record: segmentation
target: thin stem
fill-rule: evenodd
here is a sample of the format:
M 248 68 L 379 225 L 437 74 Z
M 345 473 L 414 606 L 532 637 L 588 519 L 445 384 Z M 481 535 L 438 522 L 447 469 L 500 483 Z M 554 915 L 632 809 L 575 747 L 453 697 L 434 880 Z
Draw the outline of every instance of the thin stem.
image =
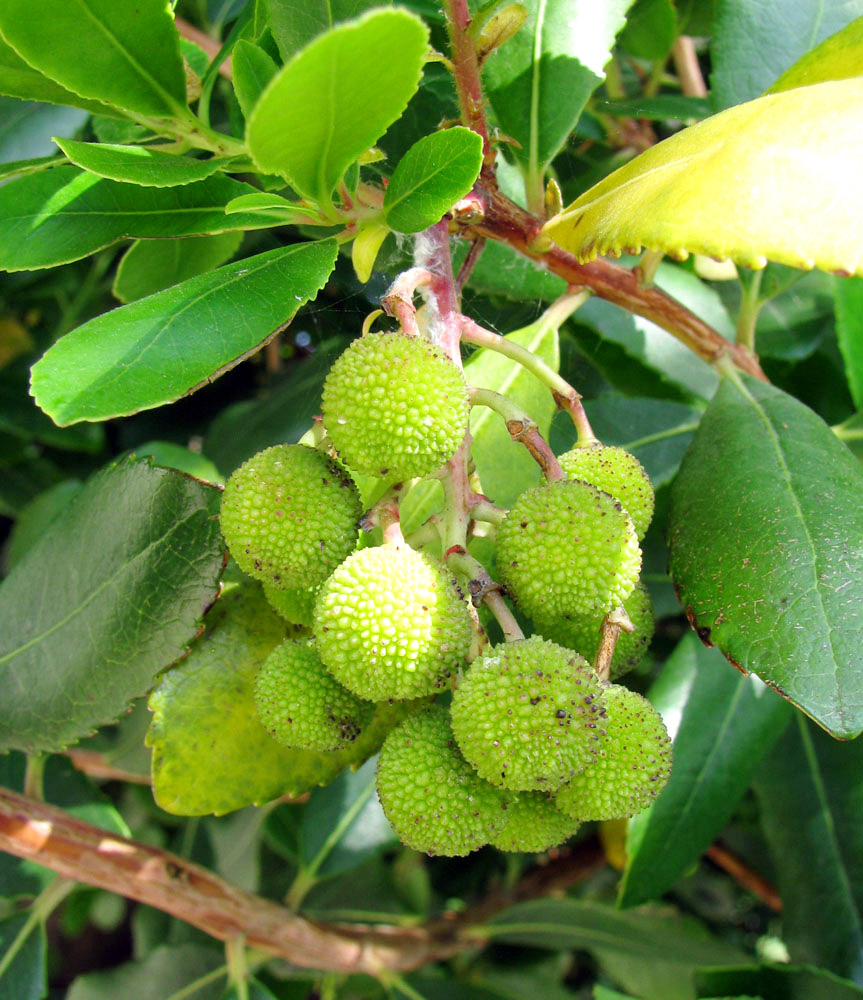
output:
M 446 562 L 469 579 L 468 589 L 475 607 L 484 603 L 498 622 L 503 632 L 506 641 L 523 640 L 524 634 L 502 596 L 500 584 L 494 581 L 484 566 L 466 551 L 464 547 L 458 546 L 446 552 Z
M 484 498 L 476 501 L 471 509 L 470 514 L 471 518 L 489 523 L 496 526 L 500 525 L 508 513 L 506 509 L 499 506 Z
M 425 298 L 428 317 L 427 326 L 430 339 L 441 347 L 458 367 L 462 368 L 460 344 L 462 316 L 460 310 L 459 296 L 453 275 L 449 239 L 448 221 L 443 220 L 415 237 L 414 258 L 417 267 L 425 269 L 428 275 L 427 283 L 421 289 Z
M 227 976 L 228 972 L 227 965 L 221 965 L 188 984 L 172 994 L 165 1000 L 188 1000 L 205 987 Z
M 13 940 L 9 942 L 4 952 L 0 958 L 0 980 L 17 957 L 29 936 L 39 924 L 44 922 L 57 907 L 72 891 L 76 886 L 76 882 L 57 877 L 50 881 L 43 891 L 38 895 L 31 905 L 27 918 Z
M 754 352 L 755 345 L 755 332 L 758 316 L 763 303 L 759 296 L 764 271 L 754 271 L 748 279 L 741 281 L 742 296 L 736 329 L 736 342 Z
M 484 101 L 475 44 L 468 31 L 471 21 L 467 0 L 442 0 L 450 42 L 455 84 L 458 95 L 462 122 L 482 137 L 485 170 L 493 170 L 494 152 L 490 143 L 484 111 Z
M 460 268 L 455 282 L 457 291 L 461 293 L 474 267 L 480 256 L 485 245 L 485 239 L 477 238 L 471 243 L 469 251 Z
M 649 250 L 644 252 L 639 263 L 634 269 L 640 285 L 645 288 L 651 287 L 654 281 L 656 272 L 664 256 L 663 252 L 659 251 L 651 251 Z
M 701 71 L 693 40 L 690 36 L 681 35 L 675 41 L 672 48 L 672 56 L 683 94 L 687 96 L 706 97 L 708 90 Z
M 228 972 L 231 984 L 236 987 L 238 1000 L 249 1000 L 248 987 L 248 980 L 249 972 L 246 953 L 245 936 L 241 934 L 234 938 L 228 939 L 225 943 L 225 948 Z
M 32 798 L 41 800 L 44 798 L 43 791 L 43 783 L 45 767 L 48 759 L 46 755 L 39 752 L 27 755 L 25 768 L 24 785 L 24 794 Z
M 421 993 L 416 990 L 399 975 L 387 970 L 383 970 L 379 977 L 380 981 L 386 988 L 390 989 L 395 988 L 400 993 L 410 1000 L 428 1000 Z
M 566 478 L 552 450 L 541 434 L 537 425 L 528 414 L 506 397 L 492 390 L 470 387 L 469 394 L 471 405 L 483 405 L 493 410 L 503 417 L 508 432 L 514 441 L 525 446 L 533 458 L 540 466 L 547 480 L 554 481 Z
M 634 627 L 623 606 L 621 605 L 605 616 L 601 628 L 601 637 L 600 642 L 593 665 L 595 671 L 602 680 L 609 679 L 615 647 L 621 631 L 632 632 Z
M 848 420 L 840 424 L 832 426 L 831 429 L 836 436 L 843 441 L 852 441 L 863 440 L 863 427 L 847 427 Z M 855 417 L 850 419 L 856 419 L 856 414 Z

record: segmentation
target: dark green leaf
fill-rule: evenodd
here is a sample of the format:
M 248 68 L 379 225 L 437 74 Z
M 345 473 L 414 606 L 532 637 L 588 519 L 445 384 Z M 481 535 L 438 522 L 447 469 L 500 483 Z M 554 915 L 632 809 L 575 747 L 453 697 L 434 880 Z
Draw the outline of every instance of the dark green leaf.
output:
M 47 989 L 45 962 L 45 937 L 43 925 L 40 920 L 31 921 L 28 914 L 20 914 L 0 922 L 0 1000 L 41 1000 Z
M 0 164 L 0 180 L 6 180 L 41 171 L 59 163 L 61 157 L 53 156 L 47 156 L 24 160 L 14 161 Z
M 703 119 L 713 113 L 709 99 L 670 94 L 664 94 L 653 97 L 645 97 L 597 102 L 593 108 L 595 112 L 609 114 L 621 117 L 631 117 L 662 121 L 670 119 L 679 119 L 686 122 Z
M 29 395 L 26 377 L 10 371 L 7 378 L 0 378 L 0 431 L 25 441 L 37 441 L 52 448 L 64 451 L 97 454 L 103 449 L 105 441 L 104 427 L 95 426 L 64 428 L 57 427 L 35 404 Z
M 59 134 L 75 134 L 88 118 L 87 112 L 76 108 L 61 107 L 29 101 L 21 101 L 10 98 L 0 98 L 0 162 L 23 160 L 46 156 L 57 153 L 51 138 Z
M 125 304 L 158 292 L 217 267 L 233 257 L 243 239 L 242 231 L 208 236 L 182 238 L 167 240 L 144 240 L 133 243 L 125 253 L 118 266 L 112 290 L 115 297 Z
M 234 89 L 244 116 L 247 120 L 263 92 L 278 70 L 276 63 L 262 47 L 241 38 L 234 48 L 232 55 L 232 68 Z
M 226 266 L 93 319 L 57 342 L 32 369 L 32 392 L 39 405 L 60 425 L 128 414 L 170 402 L 212 380 L 251 354 L 290 320 L 298 308 L 322 287 L 334 265 L 336 252 L 334 240 L 277 249 Z
M 839 738 L 853 737 L 863 729 L 863 665 L 859 656 L 863 627 L 858 611 L 863 597 L 863 517 L 860 502 L 863 480 L 857 461 L 814 412 L 780 390 L 745 376 L 725 379 L 707 410 L 673 487 L 670 521 L 670 565 L 680 599 L 700 636 L 715 643 L 741 670 L 754 673 Z
M 478 134 L 466 128 L 456 127 L 428 135 L 411 147 L 396 167 L 386 191 L 383 207 L 386 222 L 394 230 L 405 233 L 419 232 L 438 222 L 447 211 L 462 197 L 469 192 L 479 174 L 482 163 L 482 140 Z
M 206 159 L 196 159 L 174 155 L 144 146 L 81 142 L 59 138 L 55 141 L 71 162 L 89 172 L 111 180 L 151 187 L 169 187 L 188 184 L 208 177 L 226 168 L 229 161 L 213 157 Z
M 187 993 L 191 1000 L 221 1000 L 227 971 L 225 967 L 223 953 L 220 949 L 193 944 L 184 944 L 176 946 L 160 945 L 143 959 L 103 971 L 88 973 L 75 979 L 66 996 L 66 1000 L 116 1000 L 121 997 L 137 1000 L 168 1000 L 174 994 L 200 981 L 201 987 Z
M 479 293 L 519 301 L 538 299 L 552 301 L 566 292 L 566 281 L 545 270 L 504 243 L 489 241 L 484 247 L 469 277 L 468 288 Z M 454 256 L 454 265 L 459 264 L 466 254 L 466 248 L 457 244 Z
M 233 199 L 254 190 L 250 186 L 219 175 L 191 184 L 168 188 L 142 188 L 97 177 L 72 166 L 63 166 L 21 178 L 0 188 L 0 269 L 12 271 L 45 268 L 83 258 L 123 238 L 148 238 L 186 236 L 265 227 L 282 222 L 263 213 L 225 215 L 225 205 Z
M 797 277 L 789 285 L 763 304 L 758 315 L 756 331 L 756 343 L 759 356 L 795 361 L 809 357 L 825 339 L 831 338 L 834 324 L 833 277 L 816 270 L 805 274 L 774 264 L 770 264 L 761 287 L 763 294 L 771 273 L 779 269 Z M 857 279 L 848 279 L 851 284 Z
M 84 97 L 110 103 L 145 115 L 172 116 L 187 114 L 184 70 L 179 49 L 179 38 L 169 8 L 159 0 L 136 0 L 134 7 L 118 5 L 110 0 L 70 0 L 59 5 L 53 0 L 7 0 L 0 9 L 0 33 L 24 60 L 62 86 Z
M 642 59 L 655 60 L 666 58 L 677 35 L 677 17 L 672 0 L 637 0 L 628 14 L 625 27 L 620 35 L 619 44 L 626 51 Z
M 597 903 L 560 899 L 534 901 L 517 904 L 503 911 L 482 927 L 483 936 L 488 935 L 493 941 L 525 945 L 546 949 L 597 949 L 618 952 L 649 962 L 656 961 L 658 955 L 667 963 L 689 968 L 699 964 L 733 964 L 740 960 L 741 952 L 726 943 L 712 938 L 695 922 L 673 917 L 652 916 L 645 913 L 624 913 Z
M 834 290 L 836 314 L 836 331 L 851 395 L 858 409 L 863 409 L 863 278 L 855 278 L 843 279 L 835 278 Z
M 320 876 L 333 875 L 355 868 L 373 854 L 396 841 L 395 835 L 381 808 L 376 791 L 376 775 L 377 757 L 368 760 L 357 772 L 346 771 L 325 788 L 314 791 L 303 813 L 302 838 L 302 863 L 309 872 Z
M 275 994 L 257 980 L 251 979 L 245 984 L 245 988 L 242 994 L 236 985 L 230 987 L 227 992 L 223 995 L 222 1000 L 278 1000 Z
M 246 5 L 249 0 L 207 0 L 207 19 L 214 28 L 220 28 L 223 24 L 236 18 Z
M 600 5 L 588 0 L 527 0 L 528 21 L 517 35 L 489 57 L 484 73 L 488 94 L 502 131 L 520 144 L 512 150 L 525 172 L 531 206 L 543 193 L 543 174 L 546 166 L 560 150 L 578 120 L 590 95 L 603 79 L 616 34 L 624 25 L 626 12 L 633 0 L 610 0 Z
M 513 441 L 501 416 L 485 406 L 477 406 L 471 409 L 470 427 L 473 438 L 472 454 L 484 492 L 496 503 L 508 507 L 527 488 L 537 484 L 541 477 L 539 467 L 524 446 Z M 550 390 L 519 363 L 489 349 L 485 349 L 473 355 L 465 365 L 465 375 L 470 386 L 489 389 L 502 394 L 526 412 L 537 424 L 541 434 L 547 435 L 556 406 Z M 557 330 L 552 323 L 539 322 L 507 335 L 508 339 L 531 351 L 556 371 L 559 365 L 559 347 Z
M 743 677 L 727 669 L 718 651 L 705 649 L 692 634 L 682 639 L 648 694 L 662 716 L 674 741 L 674 765 L 669 783 L 651 807 L 630 820 L 627 850 L 627 864 L 620 890 L 620 905 L 633 906 L 659 897 L 693 866 L 724 826 L 746 790 L 761 759 L 779 736 L 793 713 L 789 706 L 754 677 Z
M 270 26 L 284 61 L 288 61 L 293 55 L 319 35 L 341 22 L 355 18 L 371 8 L 387 6 L 388 0 L 309 0 L 299 5 L 293 0 L 267 0 Z
M 169 441 L 153 440 L 134 447 L 134 455 L 138 458 L 151 457 L 156 465 L 177 470 L 201 480 L 219 485 L 224 485 L 224 479 L 211 461 L 199 453 Z
M 254 679 L 265 658 L 285 637 L 286 625 L 267 603 L 258 584 L 247 578 L 238 585 L 231 582 L 206 619 L 207 631 L 193 646 L 189 656 L 165 675 L 149 700 L 154 716 L 146 741 L 153 749 L 153 792 L 159 805 L 169 812 L 184 815 L 221 814 L 271 800 L 284 793 L 298 795 L 332 779 L 348 762 L 339 754 L 287 749 L 274 740 L 259 721 L 253 698 Z
M 754 786 L 760 802 L 763 828 L 773 856 L 783 904 L 783 937 L 795 962 L 814 964 L 863 985 L 863 741 L 841 743 L 833 740 L 799 716 L 759 769 Z
M 266 90 L 249 120 L 247 139 L 252 156 L 263 171 L 286 176 L 297 191 L 327 207 L 333 189 L 348 166 L 363 154 L 401 114 L 418 86 L 428 44 L 428 30 L 420 20 L 402 8 L 370 12 L 358 20 L 331 29 L 300 51 L 277 75 Z
M 712 61 L 711 94 L 715 109 L 719 110 L 756 98 L 771 86 L 780 75 L 815 45 L 842 28 L 860 14 L 860 4 L 855 0 L 718 0 L 711 52 Z
M 175 472 L 126 459 L 97 473 L 63 511 L 0 586 L 0 747 L 31 751 L 60 749 L 122 713 L 131 700 L 147 692 L 158 672 L 179 656 L 194 635 L 201 614 L 215 593 L 223 549 L 214 514 L 218 505 L 218 491 Z
M 862 1000 L 863 991 L 853 984 L 821 969 L 792 966 L 779 966 L 764 965 L 722 969 L 703 969 L 696 973 L 696 997 L 717 1000 L 734 1000 L 733 994 L 745 991 L 748 997 L 757 994 L 765 1000 Z
M 6 560 L 8 568 L 12 569 L 39 538 L 59 513 L 81 489 L 83 484 L 78 479 L 68 479 L 58 483 L 39 495 L 22 509 L 10 534 Z
M 31 66 L 0 36 L 0 93 L 25 100 L 29 100 L 84 109 L 96 114 L 112 116 L 120 113 L 108 106 L 95 101 L 89 101 L 66 89 Z

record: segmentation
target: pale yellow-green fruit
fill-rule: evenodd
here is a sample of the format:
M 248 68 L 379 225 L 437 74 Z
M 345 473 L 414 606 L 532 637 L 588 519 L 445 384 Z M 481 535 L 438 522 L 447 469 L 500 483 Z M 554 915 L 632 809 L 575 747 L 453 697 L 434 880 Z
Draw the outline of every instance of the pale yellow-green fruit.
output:
M 464 663 L 474 633 L 470 613 L 453 577 L 439 564 L 407 546 L 382 546 L 358 550 L 334 571 L 319 592 L 314 618 L 314 631 L 322 661 L 338 681 L 361 697 L 375 701 L 412 698 L 441 691 Z
M 579 481 L 562 480 L 529 489 L 520 496 L 499 527 L 497 533 L 497 567 L 501 579 L 525 613 L 538 620 L 549 621 L 568 614 L 603 615 L 624 601 L 634 589 L 641 569 L 641 553 L 631 518 L 610 495 Z
M 606 715 L 606 735 L 603 742 L 604 754 L 573 778 L 569 784 L 557 793 L 556 802 L 559 809 L 574 819 L 580 821 L 621 819 L 630 817 L 643 810 L 660 794 L 670 775 L 672 760 L 671 741 L 660 716 L 649 702 L 637 693 L 619 685 L 609 685 L 605 693 Z
M 358 698 L 337 682 L 322 664 L 313 643 L 305 641 L 287 641 L 275 649 L 262 665 L 255 682 L 254 694 L 257 711 L 262 723 L 274 738 L 286 746 L 299 749 L 327 751 L 342 749 L 353 743 L 370 720 L 374 711 L 374 704 Z
M 318 588 L 301 588 L 281 589 L 264 583 L 263 588 L 266 599 L 278 614 L 287 621 L 292 624 L 308 627 L 312 626 L 314 609 Z
M 451 705 L 452 727 L 462 753 L 485 780 L 513 791 L 556 790 L 596 758 L 604 734 L 602 683 L 583 658 L 576 653 L 535 635 L 527 639 L 502 643 L 474 661 L 459 683 Z
M 460 754 L 452 735 L 447 710 L 441 706 L 434 706 L 410 716 L 388 736 L 381 751 L 377 775 L 377 789 L 383 809 L 400 840 L 409 847 L 431 855 L 462 856 L 482 847 L 503 830 L 507 821 L 508 797 L 480 778 Z
M 460 446 L 467 428 L 469 408 L 464 374 L 441 349 L 422 337 L 395 333 L 367 334 L 353 342 L 332 366 L 324 385 L 322 407 L 324 425 L 340 457 L 352 470 L 365 475 L 401 480 L 429 475 L 442 467 Z
M 569 478 L 584 481 L 613 496 L 632 518 L 639 541 L 644 537 L 653 516 L 655 501 L 654 491 L 648 475 L 636 457 L 622 448 L 597 443 L 586 447 L 576 447 L 559 457 L 559 464 Z
M 520 792 L 509 803 L 506 813 L 506 824 L 503 830 L 491 839 L 491 845 L 507 852 L 539 853 L 560 845 L 577 831 L 579 823 L 560 811 L 549 796 L 541 792 Z
M 223 534 L 232 555 L 243 571 L 275 588 L 289 589 L 316 586 L 355 548 L 361 507 L 357 489 L 347 472 L 330 458 L 311 448 L 301 445 L 277 445 L 255 455 L 237 469 L 228 480 L 222 499 L 220 520 Z

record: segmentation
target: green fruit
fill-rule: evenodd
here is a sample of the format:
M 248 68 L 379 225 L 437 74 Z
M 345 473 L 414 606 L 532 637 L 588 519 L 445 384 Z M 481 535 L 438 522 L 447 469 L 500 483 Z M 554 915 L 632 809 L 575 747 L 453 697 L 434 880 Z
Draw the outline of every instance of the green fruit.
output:
M 395 481 L 425 476 L 440 469 L 453 455 L 466 434 L 469 413 L 467 391 L 463 374 L 442 350 L 424 338 L 395 333 L 368 334 L 354 341 L 334 364 L 324 384 L 322 409 L 324 425 L 342 460 L 354 471 Z
M 631 817 L 645 808 L 659 795 L 670 775 L 672 755 L 671 742 L 660 716 L 646 699 L 622 686 L 610 685 L 606 691 L 606 734 L 603 756 L 575 777 L 556 797 L 558 808 L 578 821 L 619 819 Z
M 502 831 L 490 840 L 491 845 L 501 850 L 510 852 L 538 853 L 560 845 L 575 833 L 579 824 L 560 811 L 549 796 L 540 792 L 521 792 L 507 806 L 506 825 Z
M 280 589 L 264 583 L 263 588 L 266 599 L 277 613 L 284 619 L 292 624 L 308 627 L 312 626 L 315 601 L 317 596 L 318 588 L 302 588 Z
M 570 614 L 604 615 L 625 600 L 635 587 L 641 567 L 641 555 L 632 520 L 612 497 L 590 485 L 576 481 L 557 481 L 530 489 L 521 495 L 499 527 L 497 533 L 497 564 L 500 577 L 524 612 L 535 619 L 549 621 Z
M 339 563 L 355 548 L 361 507 L 359 496 L 353 481 L 336 462 L 314 449 L 299 445 L 278 445 L 258 453 L 238 468 L 229 479 L 222 498 L 221 515 L 222 532 L 233 557 L 246 573 L 279 589 L 313 587 L 322 582 Z
M 268 656 L 256 678 L 254 693 L 256 707 L 262 723 L 275 739 L 286 746 L 301 749 L 326 751 L 344 748 L 355 741 L 374 713 L 374 704 L 360 700 L 336 681 L 323 665 L 312 643 L 297 641 L 288 641 L 279 646 Z
M 501 792 L 480 779 L 460 754 L 453 738 L 446 709 L 439 705 L 409 717 L 387 737 L 381 752 L 377 775 L 378 794 L 385 813 L 401 841 L 411 848 L 433 855 L 463 856 L 485 845 L 505 827 L 507 799 Z
M 635 668 L 645 655 L 654 632 L 654 616 L 649 592 L 640 582 L 622 605 L 634 627 L 634 632 L 620 631 L 611 663 L 610 679 L 614 680 Z M 604 616 L 585 616 L 572 614 L 548 622 L 536 621 L 537 630 L 545 637 L 577 651 L 592 663 L 595 659 L 599 647 Z
M 597 444 L 584 447 L 577 447 L 561 456 L 558 461 L 569 478 L 587 482 L 615 498 L 632 518 L 639 541 L 644 537 L 653 516 L 655 500 L 653 488 L 649 478 L 641 463 L 630 453 L 619 447 Z
M 439 565 L 409 547 L 382 546 L 358 550 L 336 569 L 321 589 L 315 609 L 314 629 L 323 663 L 341 683 L 361 697 L 375 701 L 411 698 L 441 690 L 464 662 L 474 633 L 468 608 L 452 577 Z
M 588 664 L 577 653 L 534 635 L 527 639 L 500 644 L 476 660 L 461 680 L 451 702 L 452 728 L 462 753 L 484 780 L 511 790 L 556 790 L 595 759 L 604 734 L 602 684 Z

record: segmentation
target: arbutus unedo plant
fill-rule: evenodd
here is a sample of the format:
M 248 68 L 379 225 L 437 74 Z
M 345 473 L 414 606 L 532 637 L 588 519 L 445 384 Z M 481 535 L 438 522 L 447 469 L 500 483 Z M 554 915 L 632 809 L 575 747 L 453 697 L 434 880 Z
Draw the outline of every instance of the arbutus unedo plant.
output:
M 0 817 L 0 996 L 139 1000 L 531 996 L 672 999 L 863 996 L 862 801 L 863 488 L 858 453 L 863 385 L 862 15 L 804 0 L 808 27 L 781 1 L 753 27 L 754 0 L 684 5 L 643 0 L 414 3 L 136 3 L 6 0 L 0 21 L 0 268 L 1 512 L 9 526 L 0 591 Z M 56 922 L 69 937 L 108 927 L 133 943 L 119 968 L 49 975 L 45 952 Z M 740 40 L 763 31 L 757 60 Z M 664 910 L 626 910 L 664 896 Z M 114 893 L 145 905 L 118 910 Z

